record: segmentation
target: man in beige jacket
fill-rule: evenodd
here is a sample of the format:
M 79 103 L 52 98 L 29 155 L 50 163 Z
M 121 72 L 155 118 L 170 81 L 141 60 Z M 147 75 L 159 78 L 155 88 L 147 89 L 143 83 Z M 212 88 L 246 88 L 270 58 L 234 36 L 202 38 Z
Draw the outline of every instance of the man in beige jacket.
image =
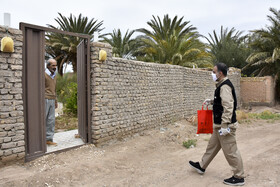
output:
M 235 134 L 237 126 L 236 113 L 237 101 L 234 87 L 230 80 L 227 77 L 227 73 L 228 69 L 226 65 L 222 63 L 217 63 L 213 69 L 212 75 L 213 79 L 216 83 L 216 88 L 215 93 L 214 100 L 206 99 L 204 103 L 208 105 L 213 103 L 213 108 L 214 128 L 213 133 L 210 139 L 205 153 L 202 158 L 201 162 L 197 162 L 189 161 L 190 166 L 196 170 L 199 174 L 204 174 L 205 170 L 216 155 L 220 149 L 222 149 L 227 161 L 231 167 L 234 175 L 230 178 L 224 180 L 225 184 L 236 186 L 243 185 L 245 184 L 244 175 L 243 164 L 242 159 L 237 147 Z
M 56 71 L 57 63 L 55 59 L 49 59 L 47 63 L 47 67 L 45 71 L 45 102 L 46 122 L 46 142 L 48 145 L 52 145 L 56 146 L 58 144 L 54 142 L 53 143 L 53 139 L 55 127 L 55 108 L 57 108 L 56 93 Z

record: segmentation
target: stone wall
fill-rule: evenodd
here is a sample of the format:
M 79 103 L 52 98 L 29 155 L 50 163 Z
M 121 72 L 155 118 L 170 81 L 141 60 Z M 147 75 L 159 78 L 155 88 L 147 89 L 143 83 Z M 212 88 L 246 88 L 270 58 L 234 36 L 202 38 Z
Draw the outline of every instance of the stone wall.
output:
M 25 155 L 24 126 L 23 108 L 22 91 L 22 44 L 23 38 L 21 30 L 12 29 L 8 29 L 8 35 L 4 27 L 0 27 L 0 41 L 3 37 L 8 36 L 13 39 L 15 47 L 15 53 L 6 53 L 0 52 L 0 165 L 11 160 L 23 159 Z
M 241 92 L 240 94 L 241 88 L 240 82 L 241 78 L 241 71 L 240 69 L 232 68 L 233 67 L 229 68 L 228 76 L 231 81 L 233 84 L 235 88 L 237 98 L 238 102 L 238 107 L 237 105 L 238 109 L 241 105 Z
M 149 63 L 128 60 L 112 57 L 111 46 L 107 44 L 97 43 L 92 43 L 91 52 L 91 64 L 92 124 L 92 133 L 93 143 L 103 143 L 109 140 L 115 139 L 139 132 L 145 129 L 167 125 L 188 116 L 196 114 L 197 110 L 201 108 L 203 101 L 207 98 L 213 98 L 215 86 L 211 76 L 211 72 L 165 64 Z M 240 95 L 240 71 L 231 68 L 231 75 L 229 76 L 236 88 L 238 99 Z M 102 49 L 108 52 L 108 58 L 105 62 L 98 61 L 98 52 Z
M 275 83 L 274 78 L 270 76 L 265 76 L 267 77 L 242 77 L 240 82 L 241 88 L 241 101 L 243 105 L 260 105 L 271 106 L 275 104 Z
M 207 98 L 213 98 L 213 94 L 215 87 L 211 76 L 211 72 L 197 69 L 192 69 L 165 64 L 148 63 L 117 58 L 112 58 L 112 49 L 110 45 L 102 43 L 91 43 L 91 99 L 92 133 L 93 143 L 98 144 L 124 137 L 150 128 L 164 126 L 191 115 L 196 114 L 196 110 L 200 109 L 203 101 Z M 11 160 L 21 160 L 25 157 L 24 124 L 22 92 L 22 31 L 14 29 L 9 29 L 9 36 L 14 40 L 15 48 L 15 53 L 6 53 L 0 52 L 0 165 Z M 231 75 L 229 76 L 235 86 L 238 98 L 239 100 L 240 84 L 240 71 L 231 68 Z M 98 61 L 98 54 L 100 49 L 107 50 L 108 58 L 105 62 Z M 5 28 L 0 27 L 0 39 L 7 35 Z

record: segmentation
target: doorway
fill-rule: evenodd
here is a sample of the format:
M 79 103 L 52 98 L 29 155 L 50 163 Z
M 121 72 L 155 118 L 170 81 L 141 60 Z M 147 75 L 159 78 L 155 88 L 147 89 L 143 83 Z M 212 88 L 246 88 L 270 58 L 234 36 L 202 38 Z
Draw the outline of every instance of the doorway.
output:
M 20 23 L 20 28 L 23 33 L 23 91 L 24 111 L 25 123 L 26 161 L 32 160 L 45 154 L 50 151 L 46 144 L 46 132 L 45 109 L 45 98 L 44 93 L 45 81 L 44 76 L 45 68 L 44 64 L 45 54 L 45 32 L 51 32 L 63 34 L 83 38 L 77 48 L 77 80 L 78 86 L 77 90 L 78 122 L 78 135 L 81 140 L 81 143 L 91 143 L 90 116 L 90 68 L 89 64 L 90 58 L 90 36 L 88 35 L 68 32 L 49 28 L 25 23 Z M 60 149 L 68 148 L 69 146 L 66 139 L 65 145 L 67 146 Z M 64 136 L 58 135 L 59 139 Z M 58 149 L 52 149 L 52 151 L 56 151 Z

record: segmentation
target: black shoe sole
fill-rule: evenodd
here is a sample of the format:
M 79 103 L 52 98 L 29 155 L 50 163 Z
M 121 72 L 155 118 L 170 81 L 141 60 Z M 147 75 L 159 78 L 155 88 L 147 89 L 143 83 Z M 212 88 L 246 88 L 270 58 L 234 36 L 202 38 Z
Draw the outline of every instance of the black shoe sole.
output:
M 233 186 L 242 186 L 246 183 L 245 182 L 235 183 L 236 184 L 225 182 L 224 180 L 224 184 L 225 184 Z
M 189 163 L 190 167 L 191 167 L 197 171 L 198 173 L 202 175 L 203 173 L 204 175 L 204 172 L 197 168 L 193 166 Z

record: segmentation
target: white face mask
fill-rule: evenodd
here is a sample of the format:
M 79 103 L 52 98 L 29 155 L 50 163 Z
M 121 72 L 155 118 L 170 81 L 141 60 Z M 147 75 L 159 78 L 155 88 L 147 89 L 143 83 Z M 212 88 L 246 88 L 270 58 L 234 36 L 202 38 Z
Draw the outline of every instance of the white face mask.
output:
M 212 72 L 212 77 L 214 82 L 218 81 L 216 80 L 218 79 L 216 74 Z

